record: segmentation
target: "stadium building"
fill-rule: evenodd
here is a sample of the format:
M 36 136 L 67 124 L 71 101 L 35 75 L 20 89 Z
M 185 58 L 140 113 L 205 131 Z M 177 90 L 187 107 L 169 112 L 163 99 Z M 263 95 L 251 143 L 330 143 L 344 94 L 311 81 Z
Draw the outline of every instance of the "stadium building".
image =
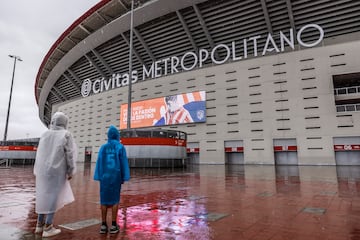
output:
M 44 125 L 49 125 L 52 113 L 62 111 L 70 117 L 69 127 L 79 146 L 79 161 L 96 160 L 98 148 L 106 141 L 106 129 L 111 123 L 125 130 L 127 123 L 128 86 L 131 80 L 131 129 L 168 129 L 187 133 L 187 155 L 193 163 L 208 164 L 279 164 L 302 165 L 360 165 L 360 64 L 360 0 L 325 0 L 319 1 L 297 0 L 137 0 L 131 12 L 131 0 L 102 0 L 72 24 L 53 45 L 45 57 L 39 69 L 35 85 L 35 95 L 39 110 L 39 116 Z M 133 13 L 133 28 L 132 68 L 129 67 L 131 13 Z M 173 111 L 169 104 L 177 102 L 179 108 Z

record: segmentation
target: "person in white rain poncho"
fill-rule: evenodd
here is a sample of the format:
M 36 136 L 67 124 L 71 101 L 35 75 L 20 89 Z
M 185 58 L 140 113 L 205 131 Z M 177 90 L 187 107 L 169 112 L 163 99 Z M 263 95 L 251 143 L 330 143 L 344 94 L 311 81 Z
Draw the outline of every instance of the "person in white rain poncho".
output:
M 35 210 L 38 216 L 35 233 L 42 233 L 43 238 L 59 234 L 62 230 L 54 228 L 53 224 L 52 224 L 55 213 L 57 211 L 65 205 L 74 201 L 74 196 L 69 181 L 75 173 L 76 169 L 75 163 L 77 156 L 77 148 L 71 133 L 67 130 L 68 118 L 63 112 L 56 112 L 51 119 L 50 129 L 48 130 L 41 136 L 37 150 L 34 168 L 34 173 L 36 180 L 36 203 Z

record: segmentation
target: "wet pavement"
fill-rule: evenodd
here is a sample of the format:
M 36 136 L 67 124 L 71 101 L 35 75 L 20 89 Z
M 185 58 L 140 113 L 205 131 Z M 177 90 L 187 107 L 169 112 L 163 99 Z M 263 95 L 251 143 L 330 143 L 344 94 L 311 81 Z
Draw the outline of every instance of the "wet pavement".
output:
M 131 181 L 123 185 L 122 194 L 118 217 L 118 222 L 121 228 L 120 234 L 99 235 L 100 219 L 99 190 L 98 183 L 92 180 L 94 164 L 78 164 L 78 172 L 71 182 L 76 200 L 56 213 L 54 224 L 63 230 L 61 234 L 49 239 L 85 239 L 158 239 L 171 240 L 203 239 L 286 240 L 343 240 L 351 240 L 360 239 L 360 166 L 268 166 L 248 165 L 244 166 L 234 165 L 230 166 L 218 165 L 193 165 L 186 168 L 176 169 L 131 169 Z M 35 189 L 31 166 L 13 166 L 8 169 L 0 169 L 0 240 L 25 239 L 42 239 L 40 235 L 33 234 L 36 222 L 35 205 Z M 110 222 L 110 210 L 107 216 Z

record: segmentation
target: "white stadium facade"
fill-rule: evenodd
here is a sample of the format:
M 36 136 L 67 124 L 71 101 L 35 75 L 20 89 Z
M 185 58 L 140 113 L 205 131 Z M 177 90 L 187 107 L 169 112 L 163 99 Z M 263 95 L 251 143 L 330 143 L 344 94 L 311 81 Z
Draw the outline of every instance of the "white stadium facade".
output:
M 48 126 L 53 112 L 62 111 L 70 117 L 69 128 L 73 134 L 79 147 L 79 161 L 96 161 L 98 148 L 107 140 L 106 132 L 109 125 L 114 125 L 123 129 L 127 121 L 125 111 L 128 100 L 128 86 L 131 78 L 131 102 L 137 105 L 135 113 L 133 104 L 131 127 L 135 129 L 169 129 L 187 133 L 187 156 L 192 163 L 207 164 L 279 164 L 302 165 L 360 165 L 360 1 L 352 0 L 136 0 L 131 12 L 131 0 L 102 0 L 73 23 L 57 40 L 44 58 L 37 75 L 35 86 L 35 93 L 41 121 Z M 203 108 L 197 109 L 192 122 L 163 123 L 160 127 L 153 124 L 162 113 L 162 99 L 174 95 L 180 96 L 182 103 L 190 102 L 197 97 L 205 103 Z M 131 13 L 133 13 L 133 32 L 132 65 L 129 69 Z

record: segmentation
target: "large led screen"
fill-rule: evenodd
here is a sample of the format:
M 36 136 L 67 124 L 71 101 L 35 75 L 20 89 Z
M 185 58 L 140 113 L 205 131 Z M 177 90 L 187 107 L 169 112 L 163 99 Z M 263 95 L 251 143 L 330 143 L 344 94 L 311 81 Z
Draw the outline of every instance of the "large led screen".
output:
M 137 128 L 155 126 L 161 126 L 188 123 L 206 122 L 205 100 L 206 101 L 205 91 L 199 91 L 195 92 L 187 93 L 146 100 L 131 103 L 131 128 Z M 127 118 L 128 104 L 121 105 L 120 118 L 120 129 L 124 129 L 127 128 Z

